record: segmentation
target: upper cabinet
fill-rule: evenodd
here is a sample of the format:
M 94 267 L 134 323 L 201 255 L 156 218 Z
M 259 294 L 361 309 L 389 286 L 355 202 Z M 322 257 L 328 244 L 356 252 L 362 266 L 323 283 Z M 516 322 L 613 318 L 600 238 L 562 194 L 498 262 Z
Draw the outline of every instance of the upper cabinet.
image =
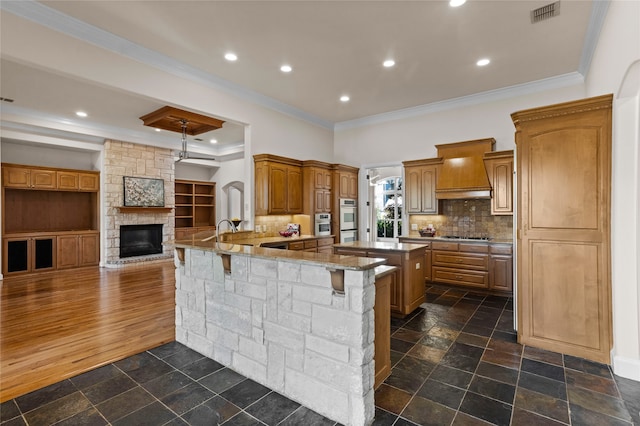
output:
M 57 187 L 56 171 L 37 168 L 32 168 L 24 166 L 3 165 L 3 187 L 30 189 L 56 189 Z
M 488 152 L 484 154 L 484 160 L 489 180 L 492 187 L 491 204 L 491 215 L 513 215 L 513 161 L 514 155 L 512 150 L 510 151 L 504 151 Z
M 300 214 L 303 210 L 302 190 L 303 186 L 302 171 L 302 161 L 266 154 L 254 155 L 255 169 L 255 215 Z
M 332 176 L 330 164 L 317 161 L 310 160 L 303 162 L 302 171 L 303 169 L 303 209 L 305 214 L 326 213 L 330 213 L 332 208 L 331 204 L 332 188 Z
M 6 188 L 27 189 L 42 190 L 77 191 L 96 192 L 99 190 L 99 172 L 86 172 L 70 170 L 52 170 L 35 167 L 9 164 L 3 164 L 3 186 Z
M 352 199 L 358 199 L 358 173 L 360 169 L 348 166 L 336 164 L 337 165 L 333 165 L 334 173 L 334 186 L 337 190 L 337 199 L 343 198 Z
M 439 169 L 442 163 L 440 158 L 423 160 L 409 161 L 403 162 L 405 170 L 405 206 L 407 213 L 422 214 L 438 214 L 438 201 L 436 198 L 436 185 Z

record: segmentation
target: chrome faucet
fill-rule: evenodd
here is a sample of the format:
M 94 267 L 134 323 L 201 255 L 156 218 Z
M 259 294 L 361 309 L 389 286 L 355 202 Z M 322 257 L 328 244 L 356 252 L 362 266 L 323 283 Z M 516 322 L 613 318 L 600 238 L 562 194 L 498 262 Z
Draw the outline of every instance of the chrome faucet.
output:
M 237 229 L 235 225 L 228 219 L 221 219 L 216 225 L 216 241 L 219 242 L 220 242 L 219 235 L 219 228 L 221 224 L 225 222 L 229 224 L 233 233 L 237 232 Z

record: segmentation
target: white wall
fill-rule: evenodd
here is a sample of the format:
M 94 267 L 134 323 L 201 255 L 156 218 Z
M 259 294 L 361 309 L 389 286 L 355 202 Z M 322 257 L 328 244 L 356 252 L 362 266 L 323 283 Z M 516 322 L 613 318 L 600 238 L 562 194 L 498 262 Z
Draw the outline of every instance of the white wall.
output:
M 228 197 L 223 188 L 231 182 L 245 182 L 246 171 L 245 169 L 247 162 L 243 159 L 229 161 L 224 163 L 224 167 L 222 167 L 214 174 L 213 179 L 216 183 L 216 216 L 217 220 L 224 219 L 231 219 L 228 215 Z M 249 201 L 247 199 L 251 193 L 246 193 L 243 201 L 245 205 Z M 248 223 L 243 223 L 244 230 L 248 228 Z M 245 185 L 245 188 L 253 187 L 253 185 Z M 244 218 L 248 218 L 246 214 Z
M 613 364 L 616 374 L 640 381 L 640 280 L 638 266 L 640 262 L 640 218 L 639 214 L 640 198 L 639 194 L 640 156 L 640 64 L 640 1 L 613 1 L 610 5 L 586 83 L 588 97 L 614 92 L 613 128 L 612 201 L 612 263 L 614 347 L 612 351 Z
M 15 142 L 10 142 L 6 141 L 1 141 L 3 157 L 3 162 L 8 163 L 50 167 L 75 169 L 82 170 L 96 170 L 95 163 L 95 153 L 88 151 L 71 150 L 62 148 L 47 147 L 46 145 L 38 145 Z

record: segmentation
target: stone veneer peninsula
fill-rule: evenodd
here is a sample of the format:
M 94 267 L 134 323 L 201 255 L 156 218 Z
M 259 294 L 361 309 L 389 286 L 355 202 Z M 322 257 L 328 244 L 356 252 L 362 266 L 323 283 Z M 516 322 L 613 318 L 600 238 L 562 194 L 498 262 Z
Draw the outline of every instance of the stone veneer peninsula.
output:
M 192 239 L 174 241 L 176 272 L 176 340 L 196 351 L 342 424 L 355 426 L 370 425 L 374 417 L 374 331 L 375 267 L 384 263 L 384 259 L 358 257 L 254 247 Z

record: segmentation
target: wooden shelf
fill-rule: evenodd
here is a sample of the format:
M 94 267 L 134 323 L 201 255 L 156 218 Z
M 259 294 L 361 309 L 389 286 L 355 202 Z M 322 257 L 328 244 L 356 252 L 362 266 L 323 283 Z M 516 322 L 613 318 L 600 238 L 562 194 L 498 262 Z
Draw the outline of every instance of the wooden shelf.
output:
M 170 207 L 142 207 L 122 206 L 118 206 L 118 210 L 123 213 L 162 213 L 169 212 L 174 208 Z
M 215 182 L 185 180 L 175 179 L 176 208 L 176 214 L 175 219 L 176 235 L 185 236 L 196 228 L 201 228 L 214 227 L 216 222 L 215 217 L 215 202 L 216 186 Z

